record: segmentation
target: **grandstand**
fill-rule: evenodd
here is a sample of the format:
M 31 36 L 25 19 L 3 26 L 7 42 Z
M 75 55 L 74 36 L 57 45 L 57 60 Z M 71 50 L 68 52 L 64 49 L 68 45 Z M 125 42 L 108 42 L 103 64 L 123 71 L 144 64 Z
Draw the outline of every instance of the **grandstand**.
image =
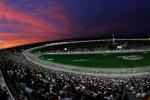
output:
M 95 40 L 79 40 L 81 41 L 74 40 L 64 41 L 48 42 L 17 47 L 5 50 L 1 50 L 0 55 L 0 68 L 5 80 L 6 81 L 2 82 L 7 84 L 5 87 L 7 86 L 9 91 L 5 94 L 1 92 L 0 99 L 4 97 L 8 97 L 13 100 L 137 100 L 147 100 L 150 96 L 150 79 L 149 75 L 150 69 L 148 61 L 145 61 L 146 65 L 142 65 L 140 61 L 146 60 L 143 58 L 149 59 L 150 43 L 150 39 L 115 39 L 114 43 L 111 39 L 97 39 Z M 86 58 L 89 54 L 95 56 L 101 54 L 102 58 L 103 58 L 112 54 L 118 54 L 117 57 L 123 53 L 134 53 L 127 56 L 120 56 L 127 61 L 123 63 L 128 63 L 128 60 L 132 60 L 140 63 L 142 66 L 130 66 L 126 66 L 119 68 L 115 66 L 111 66 L 111 68 L 104 68 L 107 66 L 99 67 L 101 66 L 96 67 L 96 66 L 87 67 L 89 59 Z M 78 66 L 62 62 L 60 64 L 61 58 L 66 59 L 68 62 L 72 57 L 75 63 L 79 62 L 83 63 L 87 63 L 86 66 Z M 44 57 L 45 53 L 51 56 L 57 55 L 58 62 L 53 60 L 54 58 L 49 57 L 46 59 L 40 57 Z M 72 55 L 80 55 L 78 59 L 74 59 Z M 67 56 L 69 55 L 68 59 L 63 56 L 61 56 L 65 54 Z M 118 46 L 120 46 L 123 48 L 118 50 Z M 82 59 L 84 54 L 86 59 Z M 146 56 L 140 56 L 144 54 Z

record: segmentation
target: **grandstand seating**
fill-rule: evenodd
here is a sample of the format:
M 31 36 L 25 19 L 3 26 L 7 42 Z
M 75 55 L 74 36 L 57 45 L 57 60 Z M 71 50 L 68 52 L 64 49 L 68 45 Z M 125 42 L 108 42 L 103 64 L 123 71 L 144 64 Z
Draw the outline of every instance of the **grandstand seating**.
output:
M 4 51 L 6 50 L 0 52 L 0 69 L 2 72 L 5 80 L 12 94 L 16 100 L 137 100 L 148 100 L 149 97 L 150 99 L 150 77 L 149 75 L 130 77 L 117 77 L 111 78 L 113 77 L 95 76 L 77 74 L 65 72 L 58 70 L 54 70 L 46 68 L 44 68 L 31 62 L 27 60 L 21 52 L 26 48 L 22 47 L 18 50 L 16 49 L 12 49 L 8 51 Z M 86 43 L 77 44 L 71 45 L 73 44 L 68 44 L 61 46 L 57 46 L 40 49 L 40 52 L 55 52 L 59 50 L 63 50 L 64 52 L 64 47 L 69 48 L 69 50 L 77 50 L 84 51 L 88 49 L 89 51 L 97 49 L 101 47 L 104 50 L 109 48 L 108 44 L 111 44 L 107 42 L 105 43 L 107 44 L 101 44 L 98 42 L 94 43 L 92 43 L 87 45 Z M 140 43 L 127 42 L 129 43 L 127 44 L 137 49 L 143 48 L 143 43 L 144 43 L 146 47 L 145 48 L 150 45 L 146 42 Z M 93 49 L 89 47 L 94 46 Z M 29 46 L 28 48 L 32 47 L 33 46 Z

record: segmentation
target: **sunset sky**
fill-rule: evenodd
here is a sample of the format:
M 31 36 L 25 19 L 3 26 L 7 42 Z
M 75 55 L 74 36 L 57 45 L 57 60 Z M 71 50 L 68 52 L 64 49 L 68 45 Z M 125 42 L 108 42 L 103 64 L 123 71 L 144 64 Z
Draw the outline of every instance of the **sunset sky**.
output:
M 5 48 L 13 46 L 31 43 L 42 41 L 53 40 L 73 38 L 80 37 L 97 37 L 103 35 L 111 35 L 113 32 L 117 35 L 124 34 L 122 35 L 139 34 L 143 34 L 147 35 L 150 34 L 150 0 L 0 0 L 0 48 Z

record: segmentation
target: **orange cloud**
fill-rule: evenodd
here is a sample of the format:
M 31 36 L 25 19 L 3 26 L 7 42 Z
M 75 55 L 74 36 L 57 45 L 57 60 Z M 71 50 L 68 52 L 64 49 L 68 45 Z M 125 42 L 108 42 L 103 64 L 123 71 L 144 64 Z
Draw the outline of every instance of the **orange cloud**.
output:
M 34 14 L 29 15 L 29 14 L 24 13 L 18 10 L 14 10 L 7 7 L 2 3 L 0 3 L 0 19 L 4 19 L 8 22 L 6 23 L 0 23 L 0 26 L 6 28 L 8 32 L 4 32 L 0 31 L 0 41 L 4 41 L 4 42 L 0 44 L 0 48 L 6 48 L 14 46 L 16 46 L 24 44 L 32 43 L 41 41 L 54 40 L 63 38 L 67 37 L 66 38 L 70 35 L 70 30 L 66 27 L 65 26 L 61 27 L 56 26 L 52 23 L 44 21 L 41 19 L 37 17 L 33 16 Z M 60 21 L 66 25 L 71 25 L 71 21 L 64 15 L 63 14 L 58 12 L 59 13 L 55 13 L 54 18 L 55 19 Z M 12 32 L 8 29 L 11 28 L 12 28 L 19 31 L 18 33 L 16 32 Z M 12 21 L 15 21 L 19 24 L 17 24 Z M 63 35 L 66 34 L 68 35 Z
M 42 20 L 38 18 L 24 13 L 19 11 L 10 9 L 7 7 L 2 3 L 0 3 L 0 18 L 3 18 L 11 20 L 16 20 L 22 22 L 26 24 L 29 24 L 34 26 L 38 28 L 40 28 L 47 31 L 53 32 L 57 32 L 58 30 L 58 28 L 52 24 L 49 23 Z
M 40 34 L 28 34 L 14 33 L 0 33 L 0 41 L 4 41 L 0 43 L 0 48 L 6 48 L 10 47 L 17 46 L 25 44 L 33 43 L 43 41 L 53 40 L 65 38 L 63 36 L 56 34 L 45 34 L 47 33 L 43 34 L 38 33 Z

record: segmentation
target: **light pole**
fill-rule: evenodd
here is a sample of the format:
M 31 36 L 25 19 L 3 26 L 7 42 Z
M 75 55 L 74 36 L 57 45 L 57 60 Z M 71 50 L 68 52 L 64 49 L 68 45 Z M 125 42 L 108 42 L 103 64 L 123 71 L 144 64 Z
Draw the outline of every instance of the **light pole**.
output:
M 114 44 L 115 41 L 114 34 L 112 34 L 112 38 Z

